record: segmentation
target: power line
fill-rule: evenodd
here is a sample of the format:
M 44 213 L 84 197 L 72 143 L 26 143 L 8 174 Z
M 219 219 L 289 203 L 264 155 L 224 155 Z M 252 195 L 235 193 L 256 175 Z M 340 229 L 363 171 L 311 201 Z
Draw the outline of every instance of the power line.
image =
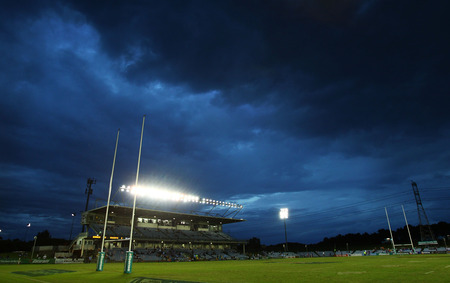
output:
M 433 188 L 421 188 L 421 190 L 443 190 L 450 189 L 450 187 L 433 187 L 435 188 L 431 187 Z
M 406 192 L 400 192 L 374 199 L 357 202 L 350 204 L 345 205 L 336 207 L 329 209 L 311 213 L 301 214 L 303 216 L 311 216 L 319 214 L 329 213 L 335 211 L 341 210 L 343 209 L 355 207 L 363 205 L 377 202 L 383 200 L 389 199 L 395 196 L 398 196 L 409 193 L 409 190 L 408 192 L 404 191 Z
M 415 203 L 414 198 L 403 199 L 403 196 L 411 194 L 410 190 L 393 193 L 368 200 L 356 202 L 318 211 L 303 214 L 300 212 L 293 213 L 290 219 L 291 225 L 309 226 L 312 223 L 322 222 L 325 223 L 337 219 L 343 219 L 335 224 L 338 226 L 347 226 L 351 222 L 355 223 L 376 221 L 376 223 L 384 223 L 385 221 L 384 213 L 382 213 L 384 207 L 392 208 L 398 206 L 407 204 L 411 205 Z M 440 198 L 432 197 L 424 198 L 425 201 L 442 201 L 450 199 L 450 197 L 445 196 Z M 390 213 L 394 218 L 403 219 L 402 210 L 395 210 Z M 436 187 L 432 188 L 426 188 L 423 190 L 434 191 L 450 189 L 450 187 Z M 414 214 L 418 211 L 412 208 L 405 211 L 408 214 Z M 278 234 L 273 229 L 268 233 L 263 233 L 269 236 Z M 360 217 L 354 217 L 350 220 L 346 220 L 351 215 L 355 215 L 356 212 Z M 380 211 L 380 215 L 366 215 L 376 211 Z M 440 208 L 436 209 L 432 208 L 428 210 L 449 210 L 450 208 Z M 393 199 L 397 199 L 397 201 L 386 204 L 386 200 L 391 200 Z M 358 207 L 357 211 L 348 209 Z M 372 206 L 369 208 L 360 209 L 365 206 Z M 245 230 L 246 232 L 254 231 L 254 229 Z M 385 203 L 380 204 L 383 200 Z M 364 215 L 370 216 L 365 218 Z
M 305 218 L 294 220 L 293 224 L 302 224 L 321 221 L 326 221 L 330 220 L 344 217 L 355 213 L 355 211 L 343 211 L 343 208 L 350 208 L 357 205 L 342 206 L 338 208 L 334 208 L 329 210 L 324 210 L 316 213 L 312 213 L 301 215 L 310 217 L 305 222 Z M 390 205 L 382 205 L 370 208 L 371 209 L 360 209 L 356 212 L 360 215 L 376 211 L 381 211 L 384 206 L 390 208 L 398 206 L 404 204 L 413 204 L 416 202 L 413 200 L 408 201 L 401 201 L 389 204 Z M 325 213 L 329 213 L 337 210 L 342 210 L 337 214 L 330 215 L 321 217 L 313 217 Z M 439 200 L 445 200 L 448 198 L 430 198 L 426 201 Z M 374 218 L 364 218 L 364 221 L 368 221 L 373 220 L 380 218 L 379 216 Z M 410 213 L 414 213 L 417 211 L 413 209 L 409 210 L 404 211 Z M 403 213 L 400 211 L 396 212 L 393 212 L 392 215 L 396 215 L 396 214 L 400 215 Z M 429 209 L 432 210 L 437 210 L 435 209 Z M 383 219 L 385 217 L 380 217 Z M 445 209 L 449 210 L 450 208 Z
M 323 214 L 328 214 L 336 211 L 340 211 L 341 213 L 333 215 L 333 219 L 334 218 L 354 213 L 353 211 L 351 212 L 342 213 L 343 210 L 369 204 L 375 203 L 380 201 L 394 198 L 408 193 L 409 195 L 410 191 L 404 191 L 388 195 L 378 198 L 373 199 L 340 206 L 329 209 L 304 214 L 298 213 L 293 213 L 293 219 L 295 216 L 308 217 L 312 217 Z M 389 204 L 388 205 L 384 204 L 378 207 L 378 206 L 371 209 L 358 210 L 358 213 L 362 213 L 374 211 L 384 207 L 392 207 L 397 205 L 406 204 L 412 204 L 416 202 L 412 200 L 401 201 Z M 425 201 L 434 201 L 449 200 L 450 197 L 446 197 L 432 198 L 424 198 Z M 318 220 L 329 218 L 328 216 L 323 218 L 319 217 L 313 219 Z M 442 189 L 441 187 L 437 189 Z

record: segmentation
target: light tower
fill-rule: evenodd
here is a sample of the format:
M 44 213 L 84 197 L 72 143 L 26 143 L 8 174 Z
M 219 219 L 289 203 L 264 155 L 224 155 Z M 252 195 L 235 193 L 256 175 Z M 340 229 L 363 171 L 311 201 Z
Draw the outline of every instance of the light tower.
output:
M 93 192 L 92 185 L 95 184 L 96 184 L 96 180 L 92 178 L 88 178 L 87 182 L 87 186 L 85 190 L 85 193 L 87 196 L 85 211 L 89 210 L 88 209 L 90 194 L 91 196 Z M 86 226 L 87 225 L 83 225 L 82 228 L 82 232 L 85 232 Z
M 282 219 L 284 220 L 285 238 L 285 252 L 289 251 L 288 250 L 287 232 L 286 227 L 286 219 L 288 219 L 288 208 L 281 208 L 279 213 L 280 219 Z
M 417 206 L 418 211 L 419 225 L 421 237 L 421 241 L 423 242 L 427 242 L 431 241 L 435 242 L 435 239 L 430 226 L 429 223 L 428 218 L 426 214 L 420 197 L 419 190 L 417 184 L 413 181 L 411 181 L 411 183 L 413 190 Z

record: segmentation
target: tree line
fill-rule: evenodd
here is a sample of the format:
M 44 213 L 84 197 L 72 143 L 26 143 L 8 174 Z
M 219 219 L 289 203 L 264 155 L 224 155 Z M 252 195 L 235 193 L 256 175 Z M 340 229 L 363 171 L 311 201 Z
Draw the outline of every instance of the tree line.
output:
M 343 235 L 340 234 L 330 238 L 326 237 L 320 242 L 313 244 L 309 244 L 293 242 L 288 242 L 288 250 L 293 252 L 320 251 L 326 251 L 367 250 L 383 248 L 389 249 L 393 246 L 390 241 L 385 239 L 390 238 L 390 233 L 388 229 L 380 229 L 376 232 L 372 233 L 351 233 Z M 12 239 L 3 240 L 0 236 L 0 253 L 4 253 L 16 251 L 30 251 L 34 243 L 34 239 L 30 241 L 25 241 L 17 239 Z M 269 245 L 262 245 L 259 238 L 254 237 L 249 239 L 246 245 L 246 251 L 250 253 L 257 253 L 263 251 L 284 251 L 284 243 Z M 442 222 L 430 225 L 436 239 L 441 247 L 447 243 L 443 240 L 449 240 L 450 247 L 450 240 L 448 236 L 450 233 L 450 223 Z M 68 245 L 70 242 L 64 239 L 52 238 L 48 230 L 37 233 L 36 246 L 47 246 Z M 393 237 L 396 244 L 410 244 L 407 226 L 393 230 Z M 420 227 L 409 225 L 409 229 L 413 240 L 413 243 L 416 247 L 420 239 Z
M 390 238 L 390 233 L 388 229 L 380 229 L 376 232 L 372 233 L 351 233 L 343 235 L 339 234 L 331 238 L 326 237 L 320 242 L 313 244 L 309 244 L 293 242 L 288 242 L 288 250 L 294 252 L 328 251 L 367 250 L 384 248 L 391 249 L 392 245 L 391 241 L 386 239 Z M 284 251 L 284 243 L 269 245 L 262 245 L 259 238 L 254 237 L 249 239 L 246 248 L 247 252 L 254 253 L 265 251 Z M 442 222 L 430 225 L 436 239 L 441 247 L 445 245 L 450 233 L 450 223 Z M 395 244 L 410 244 L 410 240 L 407 227 L 405 226 L 392 231 Z M 416 226 L 408 225 L 414 245 L 417 246 L 420 239 L 420 226 Z
M 30 251 L 34 244 L 34 239 L 27 241 L 22 240 L 18 239 L 9 239 L 3 240 L 0 236 L 0 253 L 6 253 L 16 251 Z M 36 234 L 36 246 L 48 246 L 67 245 L 71 242 L 65 239 L 52 238 L 50 232 L 47 230 L 45 230 Z

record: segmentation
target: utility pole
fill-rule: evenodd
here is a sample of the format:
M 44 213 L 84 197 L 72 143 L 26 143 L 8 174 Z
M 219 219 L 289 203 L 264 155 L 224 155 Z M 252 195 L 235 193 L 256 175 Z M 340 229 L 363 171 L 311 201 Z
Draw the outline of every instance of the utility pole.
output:
M 87 195 L 87 198 L 85 210 L 86 212 L 88 209 L 89 199 L 93 192 L 92 188 L 92 184 L 96 184 L 96 180 L 92 178 L 88 178 L 87 182 L 87 186 L 85 190 L 85 194 Z M 82 228 L 82 232 L 85 232 L 86 225 L 83 225 Z

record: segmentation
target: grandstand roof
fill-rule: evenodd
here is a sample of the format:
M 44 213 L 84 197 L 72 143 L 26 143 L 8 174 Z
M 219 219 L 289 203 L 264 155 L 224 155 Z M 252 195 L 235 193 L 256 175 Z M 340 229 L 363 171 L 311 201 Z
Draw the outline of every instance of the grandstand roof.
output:
M 191 220 L 195 222 L 207 221 L 211 224 L 227 224 L 241 222 L 246 220 L 243 219 L 236 219 L 232 218 L 218 217 L 206 215 L 201 215 L 193 214 L 178 212 L 173 212 L 139 208 L 136 207 L 135 217 L 152 218 L 163 218 L 167 219 L 172 218 L 181 218 L 184 220 Z M 115 205 L 110 205 L 110 212 L 120 216 L 124 216 L 129 215 L 131 218 L 132 211 L 132 207 L 121 206 Z M 87 211 L 89 213 L 102 214 L 106 214 L 106 205 L 101 207 L 97 208 Z

